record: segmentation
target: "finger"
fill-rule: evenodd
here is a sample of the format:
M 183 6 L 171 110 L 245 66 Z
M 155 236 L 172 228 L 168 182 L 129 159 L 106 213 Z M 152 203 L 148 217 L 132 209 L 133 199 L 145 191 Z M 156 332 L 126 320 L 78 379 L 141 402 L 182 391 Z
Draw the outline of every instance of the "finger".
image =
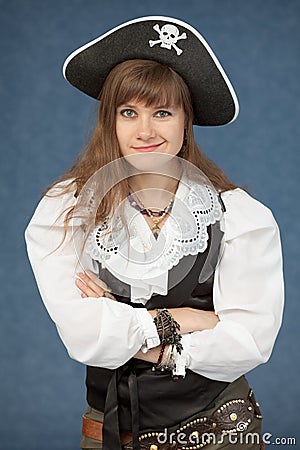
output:
M 87 285 L 81 280 L 76 278 L 75 283 L 77 286 L 82 292 L 82 293 L 86 295 L 86 297 L 99 297 L 103 294 L 102 293 L 98 293 L 96 292 Z
M 117 301 L 117 300 L 112 294 L 107 291 L 105 291 L 105 296 L 104 294 L 105 298 L 110 298 L 112 300 Z
M 81 292 L 81 297 L 85 298 L 89 296 L 97 296 L 98 298 L 98 294 L 91 290 L 82 280 L 78 279 L 76 279 L 75 282 L 76 286 L 78 287 Z
M 99 297 L 103 296 L 104 292 L 107 292 L 106 293 L 106 298 L 110 298 L 112 300 L 117 301 L 117 299 L 111 294 L 108 291 L 103 291 L 103 293 L 100 295 L 97 293 L 91 290 L 88 286 L 84 284 L 81 280 L 78 279 L 75 281 L 78 288 L 82 291 L 81 296 L 82 298 L 95 297 L 99 298 Z M 88 292 L 88 294 L 84 293 L 87 292 Z
M 89 287 L 89 288 L 95 292 L 100 296 L 102 296 L 105 289 L 102 287 L 88 276 L 87 274 L 81 272 L 76 275 Z
M 108 288 L 107 284 L 91 271 L 90 270 L 86 270 L 85 272 L 92 281 L 103 289 L 105 290 L 109 290 L 110 292 L 109 286 Z

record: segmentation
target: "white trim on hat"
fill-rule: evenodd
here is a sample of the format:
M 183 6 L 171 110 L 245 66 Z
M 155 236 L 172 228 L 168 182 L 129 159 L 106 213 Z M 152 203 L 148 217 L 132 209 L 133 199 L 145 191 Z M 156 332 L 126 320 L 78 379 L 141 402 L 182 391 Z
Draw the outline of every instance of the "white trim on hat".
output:
M 192 32 L 200 41 L 204 46 L 210 55 L 221 74 L 223 78 L 226 83 L 231 95 L 234 102 L 235 108 L 235 114 L 231 121 L 227 124 L 234 122 L 237 117 L 239 113 L 239 104 L 237 96 L 233 87 L 231 83 L 219 61 L 211 48 L 207 42 L 201 34 L 197 30 L 187 23 L 179 19 L 174 18 L 165 16 L 145 16 L 143 17 L 137 18 L 121 24 L 95 39 L 82 46 L 71 53 L 64 62 L 62 70 L 64 78 L 68 81 L 66 77 L 66 68 L 69 62 L 78 54 L 82 52 L 82 51 L 100 41 L 109 35 L 122 28 L 128 25 L 149 20 L 154 20 L 170 22 L 178 24 Z

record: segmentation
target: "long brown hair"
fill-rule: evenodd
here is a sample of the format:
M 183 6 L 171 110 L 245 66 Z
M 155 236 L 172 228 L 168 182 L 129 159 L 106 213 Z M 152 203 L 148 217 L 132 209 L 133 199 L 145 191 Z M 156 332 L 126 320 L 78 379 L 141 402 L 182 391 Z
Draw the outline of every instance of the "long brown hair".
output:
M 192 102 L 189 90 L 183 79 L 171 68 L 151 60 L 127 60 L 114 67 L 108 75 L 99 96 L 100 103 L 96 125 L 92 136 L 81 154 L 71 167 L 46 189 L 45 196 L 48 190 L 59 182 L 70 180 L 70 183 L 64 183 L 58 195 L 64 194 L 74 184 L 78 196 L 85 184 L 96 171 L 122 156 L 120 150 L 115 130 L 116 110 L 120 105 L 134 101 L 141 102 L 147 106 L 167 105 L 182 106 L 186 116 L 186 140 L 184 153 L 179 155 L 200 169 L 208 178 L 216 189 L 221 192 L 239 187 L 230 181 L 221 169 L 201 152 L 194 140 L 193 129 L 193 113 Z M 125 178 L 117 184 L 105 195 L 98 208 L 96 218 L 96 223 L 103 221 L 111 212 L 128 194 L 128 183 Z M 71 219 L 74 207 L 66 213 L 65 224 Z

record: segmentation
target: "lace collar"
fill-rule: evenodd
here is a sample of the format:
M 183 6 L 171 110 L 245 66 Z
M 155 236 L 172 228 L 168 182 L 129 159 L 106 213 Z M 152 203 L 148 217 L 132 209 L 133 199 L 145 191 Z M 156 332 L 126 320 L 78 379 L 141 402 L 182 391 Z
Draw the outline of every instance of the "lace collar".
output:
M 157 239 L 153 235 L 151 230 L 143 215 L 133 208 L 127 199 L 124 203 L 124 215 L 128 228 L 127 232 L 120 215 L 115 215 L 114 220 L 109 218 L 91 232 L 87 239 L 86 248 L 87 253 L 110 271 L 115 277 L 131 286 L 131 300 L 145 303 L 154 293 L 166 295 L 168 286 L 168 271 L 178 264 L 181 258 L 188 255 L 195 255 L 206 250 L 209 236 L 206 228 L 222 218 L 222 210 L 217 193 L 210 185 L 195 183 L 183 176 L 179 183 L 171 213 L 165 222 Z

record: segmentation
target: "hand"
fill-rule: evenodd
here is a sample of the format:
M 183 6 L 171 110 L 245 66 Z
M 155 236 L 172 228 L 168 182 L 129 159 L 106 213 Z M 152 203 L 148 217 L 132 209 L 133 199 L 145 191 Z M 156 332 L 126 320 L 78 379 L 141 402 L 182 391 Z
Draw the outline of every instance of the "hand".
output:
M 81 298 L 94 297 L 102 297 L 104 296 L 116 301 L 115 297 L 109 292 L 110 290 L 106 284 L 96 276 L 93 272 L 87 270 L 84 272 L 80 272 L 76 274 L 78 278 L 75 281 L 76 286 L 81 290 Z
M 214 328 L 220 320 L 218 316 L 213 311 L 209 311 L 201 310 L 193 308 L 184 308 L 184 312 L 183 310 L 179 319 L 179 321 L 182 317 L 185 328 L 186 327 L 191 328 L 191 332 L 197 331 L 201 331 Z M 170 312 L 173 316 L 175 313 L 175 321 L 176 319 L 176 308 Z
M 208 311 L 187 307 L 181 307 L 179 308 L 168 308 L 169 311 L 174 319 L 179 323 L 180 327 L 179 334 L 183 334 L 190 333 L 196 331 L 201 331 L 214 328 L 219 321 L 219 317 L 212 311 Z M 149 312 L 153 318 L 156 316 L 157 312 L 153 310 L 147 312 Z
M 134 358 L 153 363 L 156 363 L 158 360 L 160 353 L 161 349 L 161 345 L 158 346 L 150 349 L 145 353 L 143 353 L 140 349 L 134 356 Z M 167 345 L 164 351 L 165 352 L 167 351 L 168 345 Z

